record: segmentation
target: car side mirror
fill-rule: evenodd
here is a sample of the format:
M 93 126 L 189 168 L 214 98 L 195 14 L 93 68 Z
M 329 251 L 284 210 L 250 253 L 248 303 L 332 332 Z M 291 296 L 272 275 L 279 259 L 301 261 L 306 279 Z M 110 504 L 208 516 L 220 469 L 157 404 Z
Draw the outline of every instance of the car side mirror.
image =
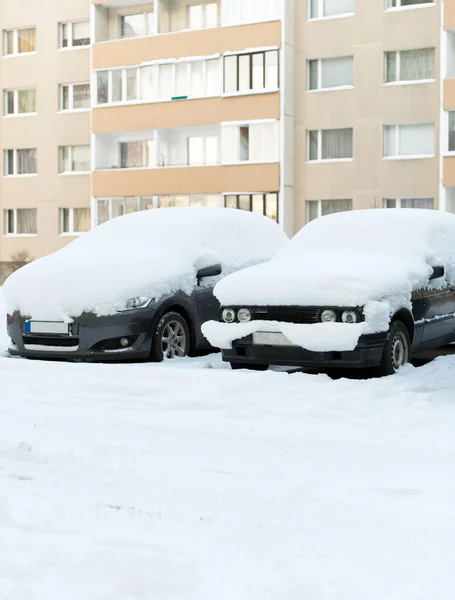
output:
M 432 274 L 430 276 L 430 281 L 433 280 L 443 277 L 445 273 L 445 270 L 443 266 L 436 266 L 438 267 L 434 267 L 433 270 Z
M 222 272 L 222 266 L 219 264 L 201 269 L 197 272 L 197 280 L 199 284 L 200 280 L 204 278 L 217 276 L 221 274 Z

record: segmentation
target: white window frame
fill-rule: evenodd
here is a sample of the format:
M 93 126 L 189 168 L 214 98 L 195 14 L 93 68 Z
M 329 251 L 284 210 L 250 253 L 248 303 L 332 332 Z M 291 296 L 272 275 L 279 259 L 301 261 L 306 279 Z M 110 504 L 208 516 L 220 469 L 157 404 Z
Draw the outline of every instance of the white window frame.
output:
M 33 116 L 37 116 L 36 105 L 36 98 L 35 101 L 35 111 L 31 112 L 23 113 L 18 113 L 19 103 L 19 92 L 26 91 L 35 90 L 36 94 L 36 87 L 31 87 L 27 88 L 4 89 L 4 117 L 11 118 Z M 14 113 L 7 113 L 8 102 L 7 98 L 7 94 L 13 91 L 14 97 Z
M 355 12 L 342 13 L 335 15 L 323 16 L 325 3 L 325 0 L 318 0 L 318 16 L 313 17 L 311 14 L 311 0 L 307 0 L 308 5 L 307 20 L 312 21 L 319 20 L 323 20 L 345 18 L 355 16 Z
M 354 210 L 353 202 L 353 198 L 338 198 L 334 199 L 330 199 L 308 200 L 306 202 L 306 219 L 307 223 L 311 222 L 310 219 L 310 202 L 316 202 L 317 204 L 318 213 L 316 218 L 322 218 L 322 202 L 328 202 L 351 201 L 352 208 L 347 211 L 338 211 L 341 212 L 350 212 Z M 334 212 L 329 214 L 335 214 Z
M 195 0 L 190 2 L 186 5 L 186 12 L 187 10 L 186 19 L 186 29 L 193 31 L 200 31 L 206 29 L 212 29 L 215 27 L 207 27 L 207 11 L 205 7 L 208 5 L 215 4 L 217 5 L 217 22 L 219 19 L 219 8 L 217 0 L 207 0 L 199 1 Z M 202 6 L 203 14 L 203 19 L 204 23 L 203 27 L 199 28 L 189 28 L 189 11 L 190 7 L 194 7 L 195 6 Z M 218 22 L 216 26 L 220 26 Z
M 74 210 L 81 209 L 85 209 L 91 212 L 90 207 L 60 207 L 59 210 L 60 236 L 69 236 L 74 237 L 83 235 L 88 232 L 80 232 L 74 231 Z M 65 209 L 69 211 L 69 231 L 67 232 L 64 231 L 64 213 Z M 91 222 L 89 232 L 92 227 Z M 90 213 L 90 218 L 92 216 Z
M 318 130 L 314 129 L 310 130 L 307 130 L 307 158 L 306 162 L 311 164 L 318 163 L 335 163 L 352 162 L 354 159 L 355 148 L 354 145 L 355 140 L 354 137 L 354 127 L 336 127 L 338 128 L 323 129 L 325 130 L 320 129 Z M 350 129 L 352 130 L 353 156 L 349 158 L 345 158 L 325 159 L 322 158 L 322 131 L 328 131 L 339 130 Z M 318 159 L 310 159 L 310 132 L 317 131 L 318 133 Z
M 91 44 L 91 38 L 89 44 L 83 45 L 73 46 L 73 28 L 74 24 L 85 23 L 91 23 L 86 19 L 76 21 L 65 21 L 59 23 L 59 50 L 63 51 L 85 49 L 90 48 Z M 68 46 L 66 47 L 63 46 L 63 27 L 68 25 Z
M 18 161 L 17 159 L 18 155 L 18 151 L 23 150 L 35 150 L 37 155 L 37 148 L 5 148 L 3 151 L 3 176 L 8 178 L 13 177 L 36 177 L 38 173 L 30 173 L 18 174 Z M 7 164 L 8 160 L 7 157 L 9 151 L 13 151 L 13 174 L 7 174 Z
M 149 169 L 155 168 L 158 166 L 157 161 L 157 150 L 158 142 L 157 138 L 158 136 L 154 133 L 154 137 L 150 139 L 137 139 L 123 140 L 118 142 L 118 161 L 119 169 L 123 171 L 126 170 Z M 121 167 L 122 157 L 122 153 L 121 149 L 123 144 L 128 144 L 131 143 L 142 143 L 142 161 L 145 166 L 137 167 Z M 154 145 L 155 163 L 151 166 L 147 166 L 148 158 L 148 143 L 153 141 Z
M 89 89 L 90 87 L 90 82 L 79 82 L 75 83 L 66 83 L 60 84 L 59 89 L 59 112 L 63 113 L 76 112 L 87 112 L 91 110 L 91 97 L 92 93 L 91 88 L 90 91 L 89 106 L 86 108 L 74 109 L 74 86 L 83 85 L 89 85 Z M 68 87 L 69 108 L 64 110 L 63 106 L 63 88 Z
M 221 59 L 221 77 L 222 97 L 229 97 L 247 95 L 252 95 L 270 93 L 280 90 L 281 84 L 281 64 L 280 66 L 281 56 L 280 49 L 274 45 L 273 47 L 255 48 L 247 51 L 235 52 L 227 52 L 222 55 Z M 245 90 L 238 90 L 230 92 L 225 91 L 225 59 L 235 57 L 237 58 L 237 85 L 239 80 L 239 58 L 242 56 L 250 56 L 250 83 L 253 76 L 253 71 L 251 67 L 252 61 L 252 57 L 257 54 L 264 54 L 264 60 L 263 68 L 264 72 L 264 82 L 266 78 L 266 54 L 269 52 L 277 52 L 278 63 L 277 64 L 277 72 L 278 86 L 270 88 L 266 87 L 258 89 L 251 87 Z
M 403 198 L 383 198 L 383 208 L 387 208 L 387 201 L 390 200 L 395 200 L 396 204 L 395 209 L 401 209 L 401 201 L 404 200 L 410 200 L 408 199 L 417 200 L 433 200 L 433 211 L 434 209 L 434 198 L 430 197 L 426 197 L 422 196 L 423 197 Z M 392 209 L 388 208 L 389 210 L 394 210 Z
M 80 146 L 86 146 L 91 148 L 90 144 L 74 144 L 72 145 L 63 145 L 58 147 L 59 175 L 65 176 L 72 175 L 87 175 L 91 174 L 91 170 L 87 171 L 76 171 L 72 170 L 68 171 L 60 171 L 61 151 L 62 148 L 69 148 L 69 161 L 71 165 L 73 162 L 73 148 Z
M 339 91 L 355 89 L 353 84 L 346 84 L 341 86 L 322 88 L 321 86 L 322 78 L 322 61 L 327 60 L 341 58 L 352 58 L 354 63 L 354 55 L 341 55 L 343 56 L 327 57 L 316 59 L 307 59 L 307 92 L 334 91 Z M 317 61 L 318 71 L 317 69 L 318 83 L 318 87 L 314 89 L 310 89 L 310 62 Z
M 30 55 L 36 54 L 36 26 L 32 26 L 28 27 L 22 27 L 14 29 L 7 29 L 3 30 L 3 57 L 8 57 Z M 18 52 L 19 45 L 18 40 L 18 35 L 19 31 L 29 30 L 30 29 L 35 29 L 35 50 L 28 52 Z M 5 34 L 13 32 L 13 53 L 7 53 L 7 35 Z
M 121 40 L 134 39 L 146 37 L 150 37 L 158 34 L 158 11 L 156 10 L 157 6 L 154 6 L 154 10 L 142 10 L 138 12 L 127 12 L 118 15 L 118 39 Z M 149 14 L 154 14 L 154 19 L 153 32 L 147 32 L 145 36 L 123 37 L 122 34 L 122 18 L 130 16 L 142 15 L 146 24 L 146 30 L 148 22 L 147 16 Z M 155 0 L 156 2 L 159 0 Z
M 5 208 L 3 212 L 4 226 L 3 231 L 3 235 L 10 237 L 36 237 L 38 234 L 38 227 L 36 233 L 32 233 L 28 234 L 24 233 L 17 233 L 17 212 L 20 210 L 30 210 L 26 208 Z M 9 233 L 8 228 L 8 212 L 13 210 L 13 225 L 14 231 Z M 36 207 L 31 209 L 36 211 L 36 223 L 38 226 L 38 216 Z
M 434 48 L 411 48 L 413 49 L 389 51 L 384 52 L 384 85 L 387 86 L 412 85 L 430 83 L 435 82 L 435 77 L 430 79 L 407 80 L 401 79 L 401 53 L 408 51 L 414 51 L 436 49 Z M 397 80 L 389 82 L 386 81 L 387 75 L 387 55 L 395 52 L 396 56 L 396 66 Z M 436 73 L 436 53 L 435 55 L 435 75 Z
M 411 123 L 391 124 L 387 124 L 383 126 L 383 160 L 404 160 L 423 159 L 434 158 L 436 149 L 436 140 L 434 140 L 434 151 L 432 154 L 412 155 L 403 155 L 399 153 L 400 149 L 399 142 L 400 127 L 410 125 L 433 125 L 433 133 L 435 137 L 435 122 L 420 122 L 418 123 Z M 389 127 L 395 127 L 395 142 L 397 150 L 397 154 L 389 156 L 385 155 L 387 143 L 387 137 L 386 128 Z
M 388 7 L 388 0 L 384 0 L 385 4 L 385 11 L 408 10 L 418 9 L 437 6 L 435 1 L 431 2 L 422 2 L 418 4 L 410 5 L 401 5 L 402 0 L 396 0 L 396 6 Z

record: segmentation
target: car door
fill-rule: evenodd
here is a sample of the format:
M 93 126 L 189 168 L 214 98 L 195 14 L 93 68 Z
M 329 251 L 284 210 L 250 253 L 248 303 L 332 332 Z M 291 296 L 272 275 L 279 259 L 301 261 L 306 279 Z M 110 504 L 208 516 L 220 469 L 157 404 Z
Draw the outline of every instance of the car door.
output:
M 447 285 L 442 289 L 426 289 L 422 291 L 423 301 L 423 314 L 424 324 L 421 344 L 421 348 L 437 347 L 455 341 L 455 287 Z

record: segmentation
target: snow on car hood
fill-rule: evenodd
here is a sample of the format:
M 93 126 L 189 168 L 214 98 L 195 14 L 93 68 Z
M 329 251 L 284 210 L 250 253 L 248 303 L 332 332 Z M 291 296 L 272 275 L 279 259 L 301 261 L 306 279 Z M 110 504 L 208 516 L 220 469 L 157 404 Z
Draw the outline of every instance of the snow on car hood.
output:
M 8 278 L 3 289 L 9 313 L 19 310 L 22 314 L 36 319 L 69 320 L 85 312 L 93 312 L 98 315 L 109 315 L 123 309 L 128 298 L 140 296 L 155 298 L 181 290 L 189 295 L 196 284 L 196 273 L 201 268 L 221 263 L 224 276 L 241 268 L 269 260 L 288 239 L 277 224 L 263 216 L 233 209 L 201 208 L 170 208 L 129 214 L 105 223 L 53 254 L 35 261 L 17 271 Z

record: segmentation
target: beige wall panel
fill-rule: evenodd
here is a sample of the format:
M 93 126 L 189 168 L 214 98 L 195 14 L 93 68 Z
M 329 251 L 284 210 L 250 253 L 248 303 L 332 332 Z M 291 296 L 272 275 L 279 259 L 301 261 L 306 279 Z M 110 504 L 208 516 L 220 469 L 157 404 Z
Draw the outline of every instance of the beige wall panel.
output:
M 444 15 L 444 26 L 446 30 L 455 30 L 455 5 L 454 1 L 446 0 L 444 7 L 445 14 Z
M 272 191 L 279 191 L 279 164 L 260 165 L 218 166 L 209 167 L 157 169 L 153 170 L 124 170 L 98 171 L 93 174 L 93 196 L 98 197 L 129 196 L 141 196 L 182 193 L 190 194 L 205 193 Z
M 383 41 L 384 51 L 392 50 L 411 49 L 433 47 L 437 46 L 440 28 L 440 11 L 439 6 L 431 6 L 412 10 L 392 11 L 384 11 Z
M 98 69 L 120 66 L 135 65 L 148 61 L 171 58 L 179 58 L 187 56 L 202 56 L 265 46 L 280 46 L 281 34 L 281 26 L 279 21 L 226 28 L 215 28 L 139 38 L 106 42 L 94 45 L 92 54 L 93 68 Z
M 450 79 L 445 79 L 444 84 L 444 110 L 455 110 L 455 78 Z
M 445 187 L 455 187 L 455 157 L 452 156 L 444 158 L 443 175 L 443 182 Z
M 260 119 L 278 119 L 280 115 L 280 97 L 278 92 L 270 94 L 263 94 L 225 98 L 217 98 L 190 100 L 116 107 L 97 108 L 93 110 L 92 121 L 93 133 L 99 133 L 148 129 L 178 127 L 218 124 L 224 121 L 230 121 Z

